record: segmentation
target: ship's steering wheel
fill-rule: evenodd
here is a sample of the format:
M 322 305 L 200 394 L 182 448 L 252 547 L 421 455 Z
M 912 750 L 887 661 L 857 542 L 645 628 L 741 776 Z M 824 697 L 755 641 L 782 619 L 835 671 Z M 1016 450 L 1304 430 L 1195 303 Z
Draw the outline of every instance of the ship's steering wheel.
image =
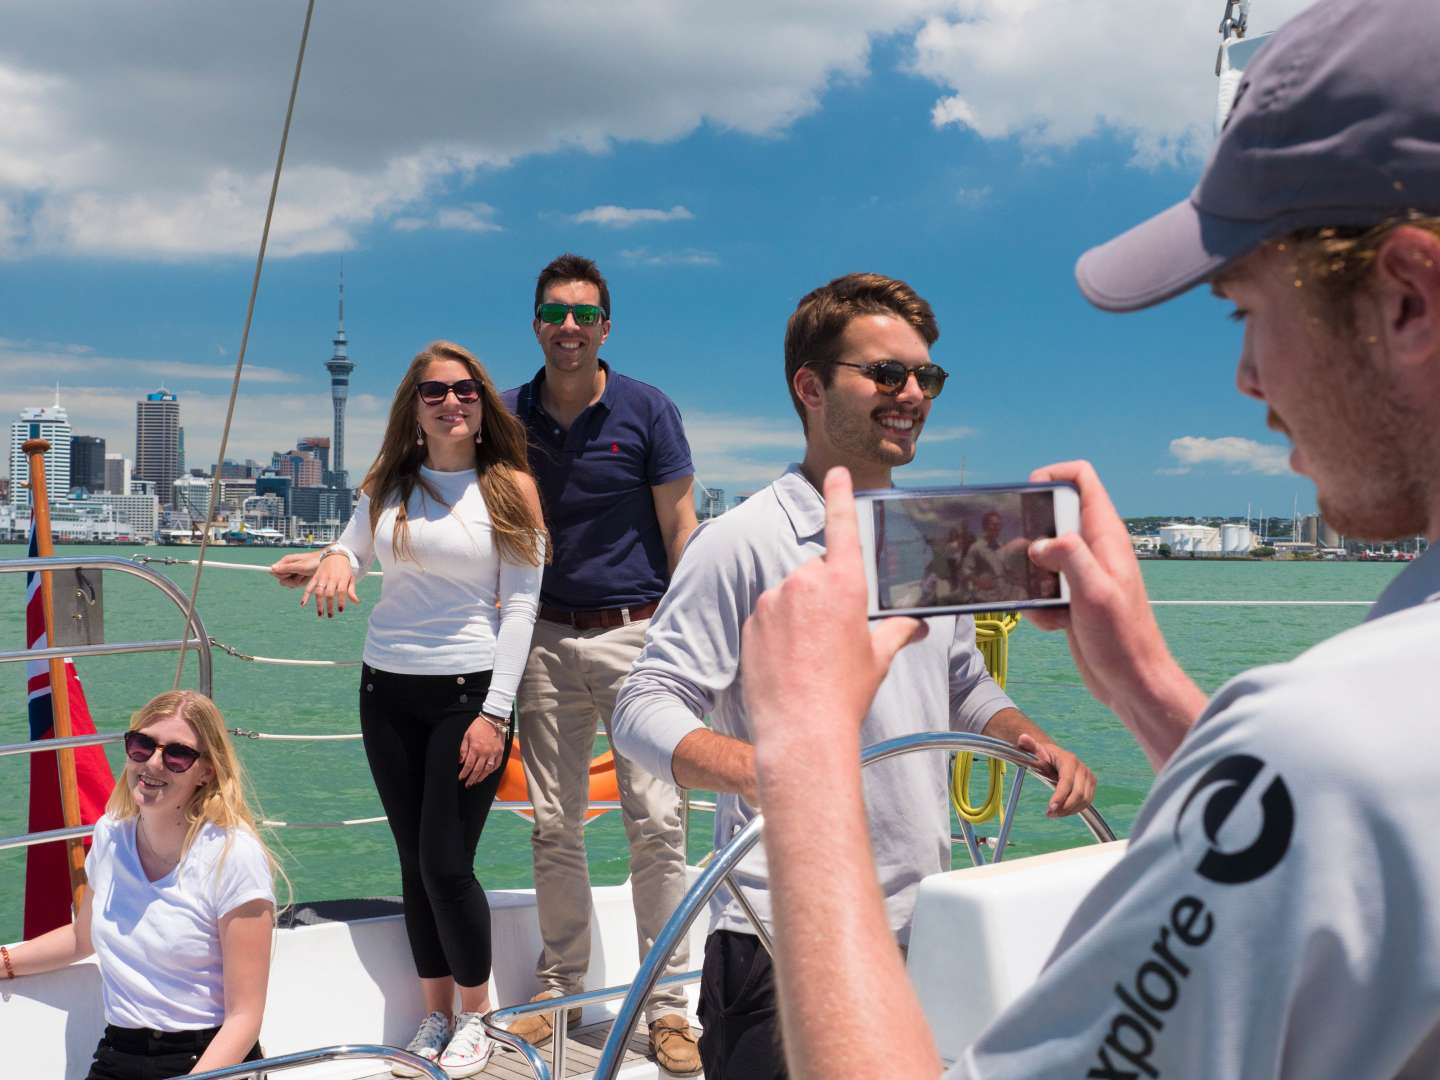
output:
M 623 1060 L 625 1050 L 645 1004 L 680 941 L 684 940 L 695 918 L 723 884 L 736 897 L 766 949 L 772 948 L 769 935 L 740 890 L 731 879 L 732 872 L 761 839 L 764 817 L 758 813 L 740 832 L 716 852 L 658 935 L 624 998 L 593 1075 L 595 1080 L 615 1080 Z M 1042 772 L 1039 760 L 1006 742 L 986 736 L 952 732 L 927 732 L 891 739 L 866 748 L 861 755 L 861 767 L 916 751 L 967 751 L 1003 760 L 1024 770 L 1013 785 L 1001 834 L 996 840 L 996 860 L 1003 855 L 1004 841 L 1017 799 L 1021 777 L 1028 771 L 1053 788 L 1055 783 Z M 1077 815 L 1098 843 L 1112 841 L 1116 836 L 1093 805 Z M 973 861 L 983 862 L 973 836 L 965 837 Z

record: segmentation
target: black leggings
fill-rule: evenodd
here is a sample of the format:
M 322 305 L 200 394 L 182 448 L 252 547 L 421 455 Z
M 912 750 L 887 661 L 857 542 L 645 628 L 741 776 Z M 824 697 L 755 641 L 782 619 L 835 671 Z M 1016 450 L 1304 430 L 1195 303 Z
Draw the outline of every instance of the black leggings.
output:
M 417 973 L 422 978 L 453 977 L 460 986 L 475 987 L 489 980 L 492 956 L 489 904 L 473 868 L 476 847 L 510 753 L 511 739 L 507 737 L 501 766 L 469 789 L 459 781 L 461 739 L 480 711 L 490 680 L 490 671 L 444 676 L 400 675 L 363 667 L 360 694 L 360 719 L 367 759 L 396 843 L 401 869 L 405 921 Z

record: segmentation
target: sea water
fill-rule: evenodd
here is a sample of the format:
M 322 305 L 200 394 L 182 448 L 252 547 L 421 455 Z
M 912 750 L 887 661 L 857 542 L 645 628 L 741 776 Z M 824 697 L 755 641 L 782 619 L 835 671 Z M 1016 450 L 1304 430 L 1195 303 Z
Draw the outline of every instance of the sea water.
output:
M 1125 729 L 1085 692 L 1062 635 L 1040 633 L 1024 622 L 1011 638 L 1009 692 L 1022 709 L 1089 764 L 1099 777 L 1096 805 L 1120 836 L 1127 833 L 1153 778 L 1148 763 Z M 366 614 L 379 592 L 379 579 L 360 582 L 362 603 L 329 620 L 299 606 L 299 592 L 282 589 L 263 573 L 209 567 L 201 580 L 198 608 L 209 635 L 249 655 L 354 661 L 362 654 Z M 1156 615 L 1176 657 L 1207 693 L 1247 667 L 1289 660 L 1312 645 L 1362 621 L 1364 607 L 1159 607 Z M 382 814 L 359 741 L 310 742 L 238 741 L 264 817 L 313 824 Z M 255 731 L 290 734 L 358 732 L 358 669 L 276 667 L 241 661 L 215 652 L 213 693 L 230 726 Z M 1400 569 L 1390 564 L 1180 560 L 1143 562 L 1145 581 L 1153 599 L 1372 600 Z M 272 832 L 299 900 L 399 894 L 399 866 L 387 827 L 381 823 L 343 828 L 287 828 Z M 85 658 L 77 663 L 92 714 L 101 732 L 122 731 L 131 712 L 155 693 L 171 688 L 177 670 L 175 653 Z M 105 635 L 109 642 L 180 638 L 183 615 L 156 588 L 126 574 L 104 577 Z M 516 814 L 496 811 L 488 821 L 476 858 L 477 875 L 488 888 L 531 884 L 529 822 Z M 1045 819 L 1047 790 L 1028 780 L 1012 835 L 1012 857 L 1089 842 L 1086 830 L 1077 821 Z M 619 813 L 606 813 L 586 828 L 593 883 L 616 884 L 628 873 L 628 855 Z M 0 757 L 0 837 L 26 832 L 29 764 L 23 756 Z M 22 664 L 0 665 L 0 744 L 29 739 Z M 24 852 L 0 850 L 0 941 L 19 937 L 23 901 Z M 23 649 L 23 574 L 0 575 L 0 650 Z M 211 548 L 210 560 L 264 566 L 284 553 L 275 549 Z M 691 819 L 690 853 L 693 862 L 710 849 L 710 815 L 698 812 Z M 59 554 L 126 557 L 142 549 L 64 546 Z M 157 567 L 188 593 L 194 583 L 194 566 Z M 194 560 L 197 548 L 151 548 L 144 555 Z M 815 792 L 815 829 L 826 828 L 826 793 Z M 0 545 L 0 559 L 24 557 L 21 547 Z M 196 662 L 188 659 L 185 686 L 196 686 Z M 120 771 L 119 747 L 108 748 L 114 769 Z M 986 770 L 977 770 L 977 792 Z

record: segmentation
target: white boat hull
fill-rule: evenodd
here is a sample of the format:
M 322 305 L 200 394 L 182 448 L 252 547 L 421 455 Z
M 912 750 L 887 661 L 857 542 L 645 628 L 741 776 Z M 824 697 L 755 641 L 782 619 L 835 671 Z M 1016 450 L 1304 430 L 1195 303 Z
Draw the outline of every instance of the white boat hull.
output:
M 423 1016 L 418 987 L 401 916 L 392 915 L 277 930 L 261 1044 L 269 1056 L 343 1043 L 377 1043 L 404 1047 Z M 5 1047 L 5 1076 L 35 1080 L 61 1080 L 84 1076 L 104 1027 L 98 971 L 93 959 L 53 973 L 0 984 L 0 1036 Z M 497 1006 L 524 1001 L 537 991 L 533 968 L 541 947 L 533 890 L 490 890 L 493 929 L 492 1002 Z M 592 889 L 595 918 L 587 989 L 630 983 L 639 963 L 629 883 Z M 280 1075 L 298 1080 L 346 1080 L 374 1075 L 382 1066 L 377 1062 L 349 1061 L 295 1069 Z M 691 931 L 691 961 L 696 968 L 701 962 L 706 925 L 703 917 Z M 585 1009 L 582 1025 L 602 1020 L 618 1011 L 618 1003 Z M 627 1080 L 659 1074 L 649 1062 L 624 1070 Z M 689 987 L 692 1012 L 697 988 Z

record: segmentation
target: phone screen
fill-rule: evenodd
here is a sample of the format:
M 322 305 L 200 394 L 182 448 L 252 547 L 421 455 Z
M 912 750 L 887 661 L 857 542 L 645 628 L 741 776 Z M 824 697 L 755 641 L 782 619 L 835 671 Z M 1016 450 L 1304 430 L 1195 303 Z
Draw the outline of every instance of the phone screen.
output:
M 876 499 L 872 502 L 878 608 L 882 611 L 981 605 L 1002 609 L 1029 602 L 1057 601 L 1062 595 L 1060 577 L 1033 564 L 1026 553 L 1032 540 L 1056 537 L 1055 497 L 1052 490 L 1024 491 L 1009 490 Z

